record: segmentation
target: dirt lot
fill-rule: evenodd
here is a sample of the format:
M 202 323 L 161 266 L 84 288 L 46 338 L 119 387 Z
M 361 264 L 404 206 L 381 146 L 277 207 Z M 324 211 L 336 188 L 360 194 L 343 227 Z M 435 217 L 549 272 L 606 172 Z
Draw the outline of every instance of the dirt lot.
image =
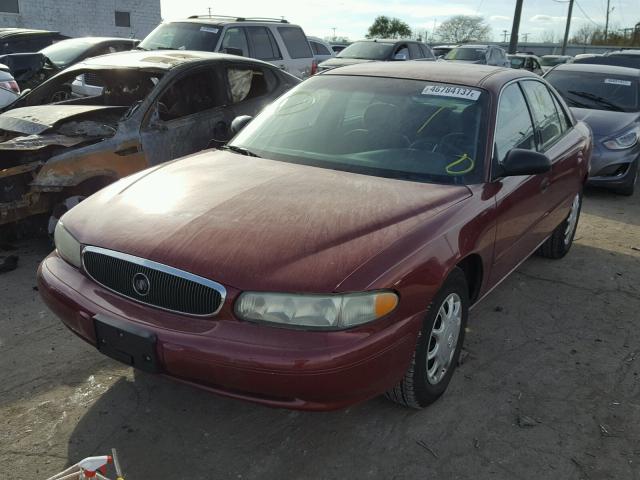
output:
M 102 356 L 67 331 L 42 303 L 33 287 L 36 266 L 49 250 L 46 241 L 30 241 L 19 245 L 19 269 L 0 275 L 2 310 L 0 321 L 0 479 L 44 479 L 74 461 L 118 447 L 127 478 L 192 479 L 374 478 L 395 479 L 640 479 L 640 194 L 630 199 L 596 191 L 588 191 L 575 246 L 562 262 L 532 257 L 472 312 L 466 346 L 469 354 L 441 401 L 424 411 L 406 410 L 380 398 L 344 411 L 314 414 L 276 410 L 220 398 L 158 377 L 137 373 Z

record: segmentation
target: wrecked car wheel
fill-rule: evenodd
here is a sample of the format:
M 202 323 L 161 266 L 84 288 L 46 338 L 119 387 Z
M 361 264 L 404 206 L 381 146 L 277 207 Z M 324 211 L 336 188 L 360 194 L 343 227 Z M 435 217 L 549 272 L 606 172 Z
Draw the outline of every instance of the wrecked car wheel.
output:
M 48 226 L 47 230 L 50 237 L 53 238 L 56 226 L 59 220 L 65 213 L 85 199 L 87 197 L 79 195 L 75 195 L 68 198 L 63 201 L 55 206 L 50 217 L 49 216 Z

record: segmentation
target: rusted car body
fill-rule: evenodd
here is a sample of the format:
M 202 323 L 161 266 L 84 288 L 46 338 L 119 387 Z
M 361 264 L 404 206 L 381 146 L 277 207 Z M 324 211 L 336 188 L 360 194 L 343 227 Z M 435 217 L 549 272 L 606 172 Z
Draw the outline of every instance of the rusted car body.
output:
M 148 167 L 205 149 L 213 139 L 228 140 L 230 122 L 237 115 L 254 115 L 273 99 L 300 81 L 265 62 L 222 54 L 177 51 L 155 52 L 134 51 L 102 56 L 90 59 L 62 72 L 10 105 L 0 116 L 0 226 L 21 220 L 34 215 L 51 212 L 53 220 L 66 211 L 64 200 L 74 196 L 85 197 L 116 180 Z M 92 75 L 103 87 L 100 95 L 47 104 L 52 94 L 69 84 L 80 75 Z

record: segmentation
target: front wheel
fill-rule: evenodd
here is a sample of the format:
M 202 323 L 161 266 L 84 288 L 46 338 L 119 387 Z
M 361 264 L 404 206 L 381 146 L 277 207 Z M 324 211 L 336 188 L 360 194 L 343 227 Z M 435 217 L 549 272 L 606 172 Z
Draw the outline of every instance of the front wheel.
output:
M 578 224 L 582 203 L 582 192 L 578 192 L 574 197 L 571 208 L 568 215 L 562 223 L 555 229 L 551 235 L 539 249 L 539 254 L 544 257 L 554 259 L 558 259 L 564 257 L 571 248 Z
M 469 307 L 469 296 L 466 278 L 461 269 L 455 267 L 431 303 L 419 334 L 411 363 L 404 376 L 398 384 L 385 394 L 390 400 L 405 406 L 415 408 L 422 408 L 436 401 L 446 390 L 457 364 L 464 339 Z

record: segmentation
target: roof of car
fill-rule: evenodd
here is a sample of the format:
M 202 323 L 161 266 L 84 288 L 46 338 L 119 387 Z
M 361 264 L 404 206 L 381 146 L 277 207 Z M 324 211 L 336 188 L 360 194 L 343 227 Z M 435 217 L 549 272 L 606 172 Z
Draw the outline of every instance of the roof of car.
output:
M 601 73 L 615 75 L 636 76 L 640 76 L 640 69 L 626 67 L 607 65 L 599 64 L 577 63 L 565 63 L 554 67 L 553 71 L 568 71 L 592 73 Z
M 233 60 L 234 62 L 265 63 L 255 59 L 226 54 L 200 51 L 170 50 L 132 50 L 134 51 L 119 52 L 87 59 L 77 64 L 72 68 L 76 69 L 86 67 L 107 67 L 112 68 L 116 67 L 127 68 L 151 68 L 163 70 L 169 70 L 185 64 L 209 60 Z
M 354 43 L 372 42 L 379 43 L 405 43 L 409 42 L 414 43 L 423 43 L 416 40 L 406 39 L 364 39 L 353 42 Z
M 229 24 L 240 23 L 273 23 L 286 25 L 297 26 L 289 23 L 287 20 L 274 18 L 252 17 L 248 17 L 213 15 L 194 15 L 184 19 L 178 19 L 166 22 L 167 23 L 178 23 L 182 22 L 193 23 L 203 23 L 220 26 Z
M 326 71 L 321 75 L 340 75 L 384 77 L 430 81 L 480 87 L 485 86 L 489 83 L 493 85 L 500 85 L 518 78 L 529 77 L 539 79 L 539 76 L 525 70 L 482 65 L 444 62 L 403 61 L 405 62 L 370 62 L 347 66 Z
M 114 37 L 80 37 L 76 38 L 71 38 L 59 41 L 52 45 L 68 45 L 74 42 L 90 43 L 95 44 L 115 42 L 123 42 L 132 43 L 139 42 L 139 40 L 130 38 Z
M 624 50 L 613 51 L 608 54 L 610 55 L 639 55 L 640 57 L 640 50 L 628 49 L 622 49 Z
M 474 48 L 478 49 L 489 48 L 490 46 L 491 45 L 481 44 L 465 44 L 461 45 L 457 45 L 456 47 L 453 48 Z
M 57 31 L 52 31 L 31 29 L 17 28 L 0 28 L 0 38 L 4 38 L 13 36 L 32 35 L 56 35 L 60 33 Z

